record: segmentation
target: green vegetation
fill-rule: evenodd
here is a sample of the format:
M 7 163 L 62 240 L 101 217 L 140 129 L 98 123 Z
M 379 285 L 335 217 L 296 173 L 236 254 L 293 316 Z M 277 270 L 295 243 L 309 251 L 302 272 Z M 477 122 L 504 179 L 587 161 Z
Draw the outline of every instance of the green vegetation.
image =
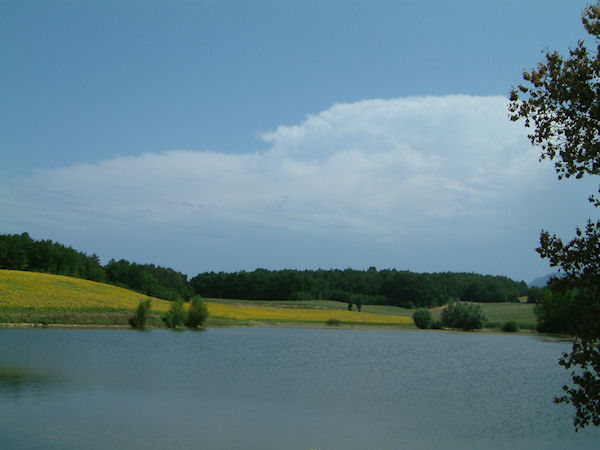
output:
M 193 294 L 192 290 L 185 275 L 168 268 L 159 267 L 152 264 L 141 264 L 131 263 L 122 259 L 118 261 L 111 259 L 104 268 L 107 282 L 126 287 L 150 296 L 171 300 L 176 300 L 180 298 L 186 300 L 190 298 Z
M 70 276 L 95 281 L 108 283 L 134 290 L 148 296 L 172 300 L 182 297 L 186 299 L 192 296 L 192 290 L 186 276 L 171 269 L 159 267 L 152 264 L 140 265 L 123 260 L 117 261 L 112 260 L 105 266 L 101 265 L 98 256 L 94 254 L 90 256 L 50 240 L 34 240 L 26 233 L 19 234 L 0 234 L 0 269 L 39 272 Z
M 63 324 L 107 325 L 129 325 L 129 319 L 145 296 L 136 292 L 118 287 L 92 281 L 64 276 L 32 272 L 0 270 L 0 323 L 25 323 L 42 325 Z M 158 313 L 165 312 L 171 303 L 164 300 L 152 298 L 152 312 L 148 318 L 148 324 L 154 326 L 163 324 Z
M 130 318 L 129 323 L 133 328 L 142 329 L 146 327 L 151 307 L 151 299 L 146 299 L 148 300 L 141 301 L 134 315 Z
M 441 322 L 443 326 L 455 329 L 461 329 L 465 331 L 469 331 L 483 328 L 486 321 L 486 317 L 482 311 L 480 306 L 472 303 L 459 302 L 455 302 L 444 308 L 441 314 Z
M 211 303 L 221 304 L 240 305 L 275 306 L 285 308 L 310 308 L 319 309 L 342 310 L 347 310 L 347 303 L 330 300 L 284 300 L 280 301 L 256 300 L 224 299 L 225 298 L 209 298 L 205 299 Z M 378 314 L 390 315 L 411 316 L 414 310 L 400 307 L 384 305 L 363 305 L 363 312 Z M 516 305 L 514 304 L 506 304 L 509 305 Z
M 578 319 L 579 313 L 575 296 L 573 291 L 553 291 L 546 289 L 538 303 L 535 306 L 534 310 L 537 320 L 537 331 L 545 333 L 562 333 L 567 334 L 576 327 L 578 322 L 580 323 L 582 319 Z
M 535 305 L 526 303 L 480 303 L 479 305 L 487 320 L 485 328 L 498 329 L 507 321 L 513 320 L 517 322 L 520 329 L 536 330 L 536 317 L 534 313 Z M 432 309 L 433 321 L 440 321 L 441 317 L 442 308 Z
M 443 326 L 440 320 L 433 320 L 431 324 L 431 329 L 439 330 L 443 329 Z
M 287 270 L 269 271 L 261 268 L 251 272 L 219 273 L 212 272 L 199 274 L 188 281 L 187 276 L 171 269 L 148 264 L 131 263 L 125 260 L 111 260 L 104 266 L 100 265 L 98 257 L 94 255 L 90 256 L 49 240 L 41 241 L 32 240 L 26 232 L 19 235 L 0 235 L 0 269 L 34 271 L 66 275 L 104 282 L 134 290 L 148 296 L 173 300 L 180 298 L 187 302 L 193 295 L 217 298 L 231 298 L 252 300 L 283 301 L 322 299 L 346 302 L 349 309 L 355 306 L 357 311 L 363 311 L 369 305 L 386 305 L 413 309 L 417 307 L 429 308 L 444 305 L 455 300 L 485 302 L 512 302 L 529 293 L 527 285 L 502 276 L 487 276 L 470 273 L 448 273 L 420 274 L 392 269 L 378 270 L 373 267 L 366 271 L 349 269 L 341 270 Z
M 0 234 L 0 269 L 21 270 L 50 273 L 75 277 L 102 282 L 106 280 L 104 270 L 100 264 L 98 256 L 94 254 L 90 256 L 60 244 L 47 240 L 34 241 L 27 233 L 20 234 Z
M 138 293 L 115 286 L 68 277 L 30 272 L 0 270 L 0 323 L 31 324 L 37 326 L 60 325 L 133 325 L 144 323 L 148 327 L 164 327 L 168 325 L 163 319 L 175 303 L 151 298 L 151 308 L 140 307 L 149 299 Z M 413 327 L 411 318 L 415 310 L 386 305 L 364 305 L 362 313 L 347 311 L 347 303 L 328 300 L 292 300 L 275 302 L 259 300 L 209 299 L 205 302 L 199 295 L 190 300 L 185 326 L 191 327 L 204 326 L 247 326 L 257 323 L 327 323 L 329 318 L 350 325 Z M 533 305 L 513 303 L 481 304 L 482 309 L 500 323 L 510 320 L 517 320 L 523 329 L 523 323 L 534 322 Z M 430 311 L 434 320 L 431 328 L 440 328 L 441 307 Z M 210 310 L 211 316 L 206 318 Z
M 203 325 L 208 317 L 208 310 L 201 296 L 195 296 L 191 299 L 191 303 L 186 324 L 189 328 L 196 328 Z
M 519 330 L 519 326 L 517 322 L 515 321 L 507 321 L 502 325 L 501 330 L 504 332 L 518 332 Z
M 165 316 L 163 316 L 163 320 L 168 327 L 173 329 L 184 324 L 187 320 L 187 312 L 185 309 L 183 300 L 180 299 L 173 302 Z
M 414 312 L 412 317 L 414 322 L 417 327 L 423 329 L 427 329 L 431 327 L 432 321 L 432 314 L 428 309 L 420 308 Z
M 586 7 L 582 15 L 583 26 L 595 43 L 590 52 L 581 39 L 565 59 L 556 51 L 546 53 L 544 62 L 538 63 L 536 68 L 523 73 L 524 83 L 511 90 L 509 110 L 513 121 L 524 119 L 525 126 L 531 129 L 530 142 L 541 150 L 541 159 L 553 160 L 558 180 L 600 175 L 600 126 L 600 46 L 600 2 Z M 555 399 L 559 403 L 571 403 L 575 408 L 574 425 L 576 429 L 591 425 L 600 426 L 600 260 L 600 220 L 589 220 L 585 227 L 576 229 L 574 238 L 567 242 L 547 231 L 541 231 L 538 253 L 549 262 L 552 267 L 557 267 L 564 276 L 551 281 L 552 303 L 565 302 L 565 329 L 575 338 L 571 353 L 565 355 L 558 363 L 571 372 L 572 386 L 563 386 L 564 395 Z M 546 301 L 537 312 L 542 319 L 540 326 L 546 328 L 556 328 L 553 313 L 561 308 Z M 591 194 L 587 200 L 596 208 L 600 208 L 600 198 Z
M 341 324 L 341 321 L 338 319 L 328 319 L 326 323 L 326 325 L 331 326 L 337 326 Z
M 69 277 L 31 272 L 0 270 L 0 323 L 13 323 L 43 326 L 56 324 L 91 325 L 131 325 L 129 320 L 145 297 L 138 293 L 115 286 Z M 204 311 L 200 298 L 196 298 L 189 307 L 190 311 L 196 309 L 198 318 L 205 318 L 207 310 L 211 315 L 206 321 L 207 326 L 245 326 L 260 323 L 297 323 L 324 324 L 329 317 L 342 320 L 345 324 L 379 326 L 412 327 L 413 323 L 408 315 L 364 312 L 360 314 L 343 310 L 343 305 L 339 303 L 337 308 L 327 308 L 315 305 L 322 302 L 307 302 L 307 305 L 285 305 L 271 302 L 259 302 L 259 307 L 247 303 L 207 302 Z M 174 304 L 164 300 L 152 298 L 152 310 L 148 312 L 148 326 L 157 327 L 167 326 L 162 318 Z M 141 321 L 134 321 L 134 325 Z
M 450 273 L 420 274 L 392 269 L 378 270 L 373 267 L 366 271 L 360 271 L 351 269 L 339 270 L 287 270 L 271 271 L 259 269 L 252 272 L 218 273 L 213 272 L 200 274 L 191 279 L 190 283 L 195 293 L 208 297 L 282 301 L 314 299 L 328 299 L 347 303 L 349 310 L 354 303 L 361 310 L 368 305 L 389 305 L 409 308 L 441 306 L 456 299 L 467 301 L 490 302 L 503 302 L 516 301 L 520 296 L 527 295 L 529 287 L 523 282 L 516 282 L 505 277 L 480 275 L 469 273 Z

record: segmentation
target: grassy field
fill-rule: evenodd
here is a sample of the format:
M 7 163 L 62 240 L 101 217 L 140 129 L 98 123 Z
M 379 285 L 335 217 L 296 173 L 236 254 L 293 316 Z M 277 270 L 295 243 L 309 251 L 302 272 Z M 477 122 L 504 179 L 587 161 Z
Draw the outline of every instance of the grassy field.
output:
M 478 303 L 485 315 L 488 322 L 486 326 L 489 328 L 500 328 L 502 324 L 508 321 L 516 321 L 521 329 L 535 329 L 536 323 L 536 319 L 533 311 L 534 305 L 525 303 Z M 434 308 L 432 312 L 434 320 L 439 320 L 442 308 Z
M 71 324 L 96 324 L 127 325 L 130 316 L 141 300 L 146 300 L 147 296 L 122 288 L 105 284 L 63 276 L 31 272 L 0 270 L 0 323 Z M 161 325 L 160 315 L 168 310 L 171 302 L 152 298 L 152 310 L 155 314 L 151 318 L 151 324 Z
M 133 291 L 110 285 L 69 277 L 40 273 L 4 270 L 0 270 L 0 323 L 9 323 L 95 325 L 128 325 L 128 320 L 140 302 L 148 297 Z M 413 327 L 412 316 L 413 310 L 391 306 L 373 305 L 363 305 L 362 312 L 348 311 L 346 303 L 326 300 L 294 301 L 259 301 L 216 299 L 206 299 L 209 315 L 208 326 L 235 326 L 261 323 L 304 324 L 324 324 L 328 322 L 345 325 Z M 517 303 L 480 303 L 488 321 L 488 328 L 498 328 L 508 320 L 515 320 L 522 329 L 532 329 L 536 326 L 533 305 Z M 169 301 L 152 298 L 150 326 L 164 326 L 161 318 L 171 305 Z M 439 319 L 442 308 L 436 308 L 432 310 L 434 319 Z
M 516 303 L 479 303 L 488 320 L 487 328 L 498 329 L 509 320 L 516 321 L 521 329 L 535 329 L 536 320 L 533 311 L 534 304 Z M 342 310 L 347 311 L 347 304 L 343 302 L 324 300 L 292 301 L 276 301 L 221 299 L 210 299 L 210 302 L 231 307 L 270 306 L 276 304 L 278 308 L 314 308 L 319 309 Z M 412 317 L 414 310 L 392 306 L 378 305 L 363 305 L 361 314 L 368 313 L 397 316 Z M 442 307 L 431 309 L 434 320 L 440 320 Z
M 147 296 L 125 289 L 105 284 L 63 276 L 30 272 L 0 270 L 0 323 L 66 324 L 99 325 L 127 325 L 129 318 L 141 300 L 145 300 Z M 225 326 L 258 323 L 279 323 L 324 324 L 330 320 L 349 325 L 398 326 L 414 326 L 408 310 L 397 309 L 393 315 L 388 307 L 366 307 L 362 313 L 347 311 L 345 303 L 316 301 L 309 302 L 252 302 L 217 300 L 206 300 L 209 316 L 208 326 Z M 164 300 L 153 298 L 150 322 L 152 326 L 162 326 L 161 315 L 167 311 L 171 303 Z
M 284 300 L 280 301 L 250 300 L 224 299 L 206 299 L 214 303 L 234 305 L 245 305 L 270 306 L 277 305 L 277 307 L 288 308 L 300 307 L 304 308 L 329 309 L 338 310 L 347 310 L 347 303 L 343 302 L 328 300 Z M 391 315 L 412 316 L 414 310 L 392 306 L 380 305 L 362 305 L 362 312 Z
M 345 304 L 338 303 L 332 307 L 325 307 L 321 305 L 315 306 L 315 302 L 305 302 L 301 305 L 294 305 L 269 302 L 270 306 L 249 302 L 236 302 L 232 301 L 226 302 L 222 301 L 216 302 L 207 302 L 211 316 L 219 317 L 248 322 L 308 323 L 325 323 L 332 320 L 342 324 L 374 326 L 380 325 L 389 326 L 414 326 L 410 315 L 397 315 L 368 312 L 349 311 L 340 307 Z

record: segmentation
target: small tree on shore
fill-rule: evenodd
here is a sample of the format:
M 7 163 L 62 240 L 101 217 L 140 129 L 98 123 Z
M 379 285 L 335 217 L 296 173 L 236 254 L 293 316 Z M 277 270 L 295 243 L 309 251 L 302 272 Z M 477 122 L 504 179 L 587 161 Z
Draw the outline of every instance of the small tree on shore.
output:
M 461 329 L 465 331 L 469 331 L 483 328 L 486 318 L 479 305 L 463 302 L 456 302 L 448 305 L 441 313 L 441 321 L 443 326 L 455 329 Z
M 186 324 L 188 327 L 195 328 L 202 325 L 208 317 L 208 311 L 206 305 L 203 300 L 201 296 L 197 295 L 191 298 L 191 304 Z
M 177 301 L 173 302 L 167 313 L 162 319 L 169 328 L 175 328 L 185 323 L 187 319 L 187 312 L 185 309 L 183 300 L 179 299 Z
M 431 313 L 428 309 L 422 308 L 418 308 L 413 314 L 413 320 L 416 326 L 421 329 L 427 329 L 431 327 L 432 321 L 432 317 Z
M 148 318 L 151 306 L 151 299 L 149 298 L 140 302 L 137 309 L 135 313 L 129 320 L 130 325 L 134 328 L 139 329 L 144 329 L 146 325 Z

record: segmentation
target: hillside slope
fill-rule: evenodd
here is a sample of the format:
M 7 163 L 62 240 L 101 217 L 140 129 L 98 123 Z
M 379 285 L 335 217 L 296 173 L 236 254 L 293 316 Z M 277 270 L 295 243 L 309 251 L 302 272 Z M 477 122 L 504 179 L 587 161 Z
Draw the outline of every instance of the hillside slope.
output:
M 31 272 L 7 270 L 0 270 L 0 309 L 11 308 L 33 309 L 46 311 L 67 309 L 75 311 L 79 310 L 134 311 L 140 301 L 149 298 L 142 294 L 122 288 L 101 283 L 65 276 Z M 166 300 L 153 299 L 152 309 L 156 311 L 166 311 L 171 303 Z
M 64 276 L 33 272 L 6 270 L 0 270 L 0 323 L 5 323 L 103 325 L 127 325 L 129 318 L 140 302 L 148 297 L 137 292 L 106 284 Z M 233 325 L 259 323 L 306 323 L 323 324 L 332 319 L 348 324 L 361 325 L 380 325 L 413 326 L 411 317 L 396 315 L 352 312 L 343 310 L 308 307 L 276 307 L 272 302 L 267 305 L 225 304 L 208 301 L 207 306 L 210 314 L 209 325 Z M 151 317 L 150 326 L 164 326 L 161 317 L 173 303 L 169 301 L 152 298 Z
M 149 298 L 145 295 L 126 289 L 101 283 L 66 276 L 32 272 L 9 270 L 0 270 L 0 323 L 27 324 L 46 326 L 51 324 L 74 325 L 127 326 L 132 313 L 137 307 L 140 301 Z M 149 326 L 163 326 L 161 314 L 167 311 L 172 302 L 153 298 Z

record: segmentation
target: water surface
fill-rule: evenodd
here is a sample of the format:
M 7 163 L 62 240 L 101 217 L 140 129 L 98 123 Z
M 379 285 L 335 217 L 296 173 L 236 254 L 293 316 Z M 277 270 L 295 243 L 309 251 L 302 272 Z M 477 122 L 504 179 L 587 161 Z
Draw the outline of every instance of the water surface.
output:
M 242 328 L 176 332 L 161 330 L 141 332 L 130 330 L 0 330 L 0 441 L 2 448 L 126 448 L 323 449 L 540 448 L 594 448 L 600 441 L 598 429 L 573 432 L 571 407 L 551 402 L 569 376 L 556 362 L 571 345 L 527 336 L 372 330 Z

